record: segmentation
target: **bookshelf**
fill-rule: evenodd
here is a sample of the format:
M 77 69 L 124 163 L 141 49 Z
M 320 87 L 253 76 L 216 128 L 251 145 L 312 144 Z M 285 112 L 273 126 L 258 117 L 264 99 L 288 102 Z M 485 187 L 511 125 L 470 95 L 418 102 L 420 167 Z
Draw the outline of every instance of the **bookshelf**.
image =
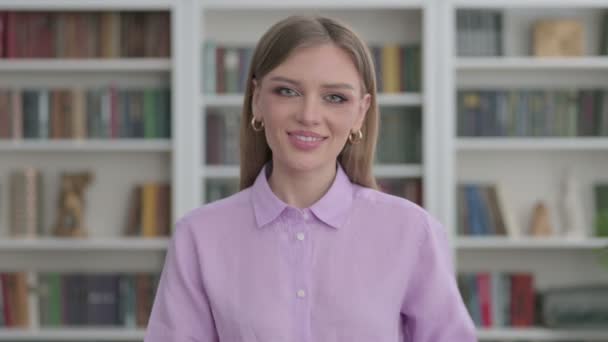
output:
M 441 205 L 443 218 L 451 228 L 456 265 L 459 273 L 529 272 L 533 276 L 534 288 L 541 292 L 550 288 L 608 283 L 608 269 L 598 261 L 608 245 L 605 237 L 593 237 L 593 184 L 606 180 L 608 144 L 607 136 L 562 136 L 550 134 L 507 134 L 501 133 L 463 134 L 459 127 L 459 115 L 463 115 L 459 94 L 468 91 L 487 91 L 539 90 L 547 93 L 563 89 L 607 88 L 606 79 L 608 58 L 598 55 L 602 11 L 608 8 L 608 1 L 582 1 L 574 4 L 566 1 L 502 1 L 448 0 L 442 2 L 440 12 L 443 34 L 447 40 L 440 53 L 443 77 L 441 88 L 442 105 L 440 110 L 446 114 L 442 121 L 441 135 L 447 138 L 443 142 L 441 187 L 446 193 Z M 459 234 L 459 183 L 500 184 L 503 198 L 507 204 L 518 236 L 472 236 Z M 580 19 L 585 30 L 583 55 L 579 57 L 535 57 L 531 51 L 533 23 L 538 19 L 563 17 Z M 547 237 L 533 237 L 528 235 L 534 204 L 540 200 L 548 206 L 550 224 L 558 231 L 566 229 L 561 204 L 563 181 L 568 168 L 579 182 L 579 193 L 587 234 L 581 237 L 569 238 L 557 234 Z M 479 324 L 478 340 L 541 341 L 599 341 L 608 338 L 608 329 L 553 329 L 535 325 L 515 327 Z M 459 46 L 458 22 L 470 10 L 489 10 L 500 15 L 500 32 L 486 31 L 479 39 L 499 39 L 500 52 L 488 50 L 466 53 Z
M 380 2 L 358 1 L 349 1 L 346 8 L 341 3 L 309 2 L 294 1 L 281 4 L 260 1 L 238 2 L 234 1 L 200 1 L 196 26 L 201 33 L 199 39 L 201 48 L 197 58 L 200 62 L 195 70 L 203 75 L 216 74 L 218 70 L 210 70 L 206 64 L 211 57 L 205 47 L 210 41 L 215 48 L 253 47 L 264 31 L 273 23 L 291 14 L 323 14 L 342 19 L 351 24 L 370 46 L 382 46 L 386 44 L 406 45 L 420 43 L 422 47 L 422 61 L 432 55 L 436 45 L 428 43 L 428 37 L 433 37 L 435 29 L 431 2 L 411 1 L 384 1 Z M 422 62 L 422 88 L 406 91 L 379 92 L 378 101 L 380 108 L 395 108 L 399 109 L 420 108 L 421 124 L 419 130 L 421 134 L 422 156 L 419 161 L 413 163 L 408 161 L 379 163 L 373 168 L 376 176 L 390 182 L 411 179 L 420 179 L 422 183 L 424 206 L 432 212 L 438 211 L 435 179 L 436 161 L 434 153 L 436 142 L 432 137 L 433 126 L 436 119 L 434 96 L 434 72 L 429 63 Z M 202 129 L 198 135 L 201 146 L 207 146 L 213 143 L 205 133 L 210 122 L 209 116 L 212 110 L 215 117 L 224 110 L 227 115 L 239 115 L 243 95 L 237 91 L 220 91 L 201 82 L 199 86 L 200 121 L 194 124 Z M 235 183 L 238 178 L 238 156 L 232 156 L 227 163 L 217 163 L 217 158 L 209 165 L 210 151 L 200 154 L 200 176 L 201 202 L 207 202 L 209 194 L 217 191 L 214 182 L 220 182 L 235 192 Z M 373 22 L 384 22 L 383 27 L 379 27 Z M 239 27 L 230 24 L 238 21 Z
M 209 200 L 235 191 L 239 172 L 236 162 L 207 163 L 207 146 L 213 143 L 206 133 L 208 113 L 239 113 L 243 98 L 240 92 L 219 93 L 205 91 L 202 79 L 208 73 L 203 45 L 209 41 L 225 47 L 252 47 L 269 25 L 291 14 L 319 13 L 342 19 L 351 24 L 370 45 L 421 43 L 421 89 L 379 93 L 378 103 L 383 110 L 419 108 L 421 143 L 420 161 L 379 163 L 374 169 L 376 176 L 387 181 L 421 179 L 425 207 L 448 227 L 458 272 L 500 271 L 505 272 L 531 271 L 537 289 L 608 282 L 608 271 L 597 263 L 598 255 L 608 247 L 606 238 L 590 237 L 576 239 L 552 238 L 461 237 L 457 235 L 457 185 L 462 182 L 505 183 L 518 231 L 527 229 L 534 198 L 547 202 L 553 224 L 558 226 L 558 185 L 564 168 L 571 167 L 581 182 L 585 219 L 593 216 L 590 185 L 597 180 L 608 181 L 608 141 L 606 137 L 553 137 L 457 136 L 457 90 L 544 89 L 607 87 L 608 57 L 596 55 L 600 10 L 608 8 L 607 0 L 581 0 L 574 4 L 566 0 L 387 0 L 313 1 L 229 0 L 30 0 L 5 0 L 0 3 L 0 11 L 167 11 L 171 13 L 171 57 L 163 58 L 74 59 L 70 58 L 0 59 L 0 88 L 104 87 L 113 82 L 126 88 L 169 86 L 171 90 L 171 138 L 139 139 L 0 139 L 0 191 L 0 272 L 26 271 L 31 290 L 27 298 L 31 322 L 27 329 L 0 329 L 0 341 L 142 341 L 145 332 L 140 328 L 66 327 L 45 329 L 38 320 L 37 274 L 41 272 L 157 272 L 161 268 L 169 238 L 123 237 L 129 187 L 142 180 L 169 180 L 172 186 L 172 220 Z M 31 164 L 45 171 L 44 210 L 47 230 L 54 218 L 59 172 L 63 169 L 91 168 L 97 176 L 87 192 L 87 221 L 90 237 L 85 240 L 69 241 L 57 238 L 17 239 L 8 238 L 8 174 L 12 169 Z M 542 58 L 529 56 L 527 27 L 538 17 L 567 14 L 584 20 L 587 34 L 584 56 L 572 58 Z M 463 9 L 498 9 L 503 16 L 502 56 L 458 56 L 455 44 L 457 11 Z M 479 340 L 599 341 L 608 339 L 607 330 L 557 330 L 535 326 L 523 328 L 479 328 Z
M 96 275 L 159 273 L 169 241 L 168 237 L 145 238 L 137 236 L 124 236 L 132 186 L 146 182 L 166 182 L 171 184 L 171 221 L 197 205 L 189 200 L 188 174 L 189 150 L 186 136 L 175 132 L 187 132 L 188 118 L 183 115 L 187 102 L 180 102 L 188 73 L 178 68 L 187 60 L 185 44 L 176 40 L 185 14 L 178 2 L 153 0 L 123 1 L 88 0 L 84 1 L 0 1 L 0 13 L 41 13 L 51 18 L 54 29 L 59 30 L 56 22 L 67 13 L 97 17 L 103 13 L 118 13 L 130 15 L 138 13 L 157 13 L 169 19 L 163 29 L 172 36 L 167 41 L 156 35 L 156 42 L 170 44 L 163 47 L 156 45 L 140 56 L 126 52 L 103 58 L 89 54 L 78 57 L 32 57 L 0 58 L 0 89 L 21 90 L 30 89 L 47 91 L 77 89 L 88 90 L 114 87 L 118 90 L 142 92 L 146 89 L 169 89 L 166 110 L 159 110 L 155 119 L 166 117 L 170 123 L 156 121 L 155 134 L 114 133 L 101 137 L 90 135 L 78 138 L 74 136 L 32 138 L 30 134 L 3 136 L 0 141 L 0 273 L 26 272 L 26 302 L 29 324 L 24 328 L 0 327 L 0 341 L 142 341 L 144 334 L 142 326 L 48 326 L 42 320 L 42 273 Z M 19 228 L 10 224 L 10 175 L 13 170 L 31 166 L 42 172 L 42 234 L 31 238 L 14 238 L 10 232 Z M 85 191 L 85 219 L 88 237 L 79 239 L 53 237 L 50 232 L 56 216 L 60 174 L 64 171 L 79 171 L 92 170 L 94 180 Z M 159 54 L 150 50 L 169 48 L 169 55 Z M 162 124 L 165 134 L 157 135 Z M 89 106 L 84 111 L 91 116 Z

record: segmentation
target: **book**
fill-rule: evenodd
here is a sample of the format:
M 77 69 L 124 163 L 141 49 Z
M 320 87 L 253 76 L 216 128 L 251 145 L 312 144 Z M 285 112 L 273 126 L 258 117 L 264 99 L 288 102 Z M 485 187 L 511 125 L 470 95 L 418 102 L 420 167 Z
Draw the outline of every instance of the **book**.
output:
M 595 216 L 595 235 L 601 237 L 608 237 L 608 184 L 595 184 L 594 189 Z

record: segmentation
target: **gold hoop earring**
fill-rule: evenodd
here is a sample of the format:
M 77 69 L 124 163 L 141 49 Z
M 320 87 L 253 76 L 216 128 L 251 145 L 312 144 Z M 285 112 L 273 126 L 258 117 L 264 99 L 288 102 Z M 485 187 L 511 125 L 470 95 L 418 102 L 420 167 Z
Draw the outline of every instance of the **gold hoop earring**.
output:
M 356 132 L 351 132 L 348 137 L 349 142 L 354 145 L 355 144 L 357 144 L 363 140 L 363 134 L 361 130 L 360 129 Z
M 255 116 L 253 116 L 251 121 L 251 125 L 254 131 L 259 132 L 263 130 L 264 126 L 264 125 L 263 121 L 256 121 L 256 120 Z

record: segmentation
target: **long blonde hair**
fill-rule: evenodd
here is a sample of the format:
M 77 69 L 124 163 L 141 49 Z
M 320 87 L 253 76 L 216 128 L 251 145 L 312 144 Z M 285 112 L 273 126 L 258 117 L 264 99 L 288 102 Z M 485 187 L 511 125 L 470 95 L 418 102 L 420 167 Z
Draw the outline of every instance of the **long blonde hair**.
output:
M 263 132 L 255 132 L 250 125 L 252 119 L 253 79 L 260 81 L 272 70 L 283 62 L 297 47 L 331 43 L 344 50 L 351 58 L 363 82 L 363 92 L 371 95 L 370 105 L 361 128 L 363 139 L 358 145 L 347 142 L 338 156 L 338 160 L 352 182 L 367 187 L 377 189 L 377 184 L 372 172 L 379 122 L 376 95 L 376 79 L 373 61 L 366 45 L 348 26 L 334 19 L 318 16 L 290 16 L 274 25 L 263 35 L 254 51 L 247 79 L 240 130 L 240 190 L 244 189 L 252 185 L 264 165 L 272 159 L 272 154 Z

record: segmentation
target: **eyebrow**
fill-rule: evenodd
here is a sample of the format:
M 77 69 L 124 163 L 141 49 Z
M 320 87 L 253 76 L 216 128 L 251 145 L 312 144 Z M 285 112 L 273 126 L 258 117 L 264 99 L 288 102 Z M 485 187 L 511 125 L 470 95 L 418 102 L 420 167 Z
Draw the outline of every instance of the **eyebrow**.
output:
M 322 84 L 321 86 L 324 88 L 340 88 L 345 89 L 356 90 L 355 89 L 351 84 L 345 83 L 333 83 L 329 84 Z M 292 84 L 297 86 L 301 86 L 300 82 L 284 77 L 280 76 L 275 76 L 271 78 L 270 79 L 270 80 L 275 81 L 280 81 Z

